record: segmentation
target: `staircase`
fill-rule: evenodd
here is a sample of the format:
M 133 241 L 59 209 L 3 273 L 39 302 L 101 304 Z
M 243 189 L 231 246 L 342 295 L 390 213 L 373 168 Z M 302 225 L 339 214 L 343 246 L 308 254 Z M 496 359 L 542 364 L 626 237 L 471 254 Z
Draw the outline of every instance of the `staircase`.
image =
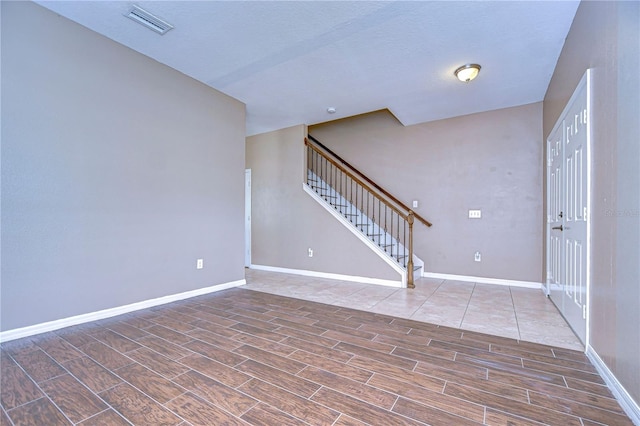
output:
M 421 277 L 425 263 L 413 253 L 413 225 L 416 220 L 427 226 L 432 224 L 425 220 L 310 135 L 305 142 L 307 149 L 307 165 L 306 186 L 312 195 L 335 215 L 374 250 L 380 256 L 399 272 L 406 287 L 413 288 L 415 279 Z

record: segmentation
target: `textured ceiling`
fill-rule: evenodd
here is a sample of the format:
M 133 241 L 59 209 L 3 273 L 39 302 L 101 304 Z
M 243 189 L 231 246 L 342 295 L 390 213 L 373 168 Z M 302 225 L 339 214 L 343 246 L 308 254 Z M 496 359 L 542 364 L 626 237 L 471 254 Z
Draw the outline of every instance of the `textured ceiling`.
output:
M 578 5 L 580 1 L 390 1 L 142 1 L 134 3 L 172 24 L 176 28 L 161 36 L 124 17 L 133 2 L 117 1 L 38 1 L 41 5 L 198 80 L 245 103 L 247 107 L 247 134 L 251 135 L 303 123 L 312 124 L 387 108 L 405 125 L 536 102 L 543 98 Z M 476 80 L 467 84 L 458 82 L 452 74 L 457 67 L 469 62 L 482 64 L 482 71 Z M 325 111 L 333 106 L 338 111 L 331 116 Z

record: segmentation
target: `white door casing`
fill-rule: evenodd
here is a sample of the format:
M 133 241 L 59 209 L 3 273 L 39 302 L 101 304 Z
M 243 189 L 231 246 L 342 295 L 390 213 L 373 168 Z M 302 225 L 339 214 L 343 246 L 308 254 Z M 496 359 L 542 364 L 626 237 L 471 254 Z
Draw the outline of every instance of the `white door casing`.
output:
M 590 116 L 590 70 L 587 70 L 574 92 L 547 141 L 548 152 L 547 175 L 547 284 L 550 297 L 583 343 L 587 344 L 589 271 L 590 249 L 589 209 L 591 121 Z
M 245 172 L 245 267 L 251 267 L 251 169 L 246 169 Z

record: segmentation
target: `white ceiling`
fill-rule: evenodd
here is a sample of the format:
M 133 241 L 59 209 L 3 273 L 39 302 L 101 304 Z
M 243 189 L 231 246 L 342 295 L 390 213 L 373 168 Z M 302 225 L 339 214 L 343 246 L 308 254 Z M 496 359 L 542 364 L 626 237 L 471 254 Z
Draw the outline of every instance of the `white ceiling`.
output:
M 579 2 L 573 1 L 173 1 L 140 1 L 136 4 L 174 25 L 174 29 L 161 36 L 123 16 L 134 2 L 126 1 L 37 1 L 41 5 L 198 80 L 245 103 L 247 107 L 247 134 L 252 135 L 303 123 L 312 124 L 387 108 L 405 125 L 542 101 Z M 470 62 L 482 64 L 482 70 L 476 81 L 466 84 L 457 81 L 452 74 L 457 67 Z M 330 116 L 325 110 L 334 106 L 338 112 Z

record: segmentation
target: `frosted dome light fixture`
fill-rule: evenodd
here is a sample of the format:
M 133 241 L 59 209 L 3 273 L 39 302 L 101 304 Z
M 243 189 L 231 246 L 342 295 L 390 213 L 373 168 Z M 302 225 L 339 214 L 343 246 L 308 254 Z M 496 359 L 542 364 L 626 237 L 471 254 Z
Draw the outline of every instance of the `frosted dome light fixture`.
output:
M 454 73 L 457 78 L 462 82 L 469 82 L 476 78 L 480 72 L 481 66 L 477 64 L 467 64 L 458 68 Z

